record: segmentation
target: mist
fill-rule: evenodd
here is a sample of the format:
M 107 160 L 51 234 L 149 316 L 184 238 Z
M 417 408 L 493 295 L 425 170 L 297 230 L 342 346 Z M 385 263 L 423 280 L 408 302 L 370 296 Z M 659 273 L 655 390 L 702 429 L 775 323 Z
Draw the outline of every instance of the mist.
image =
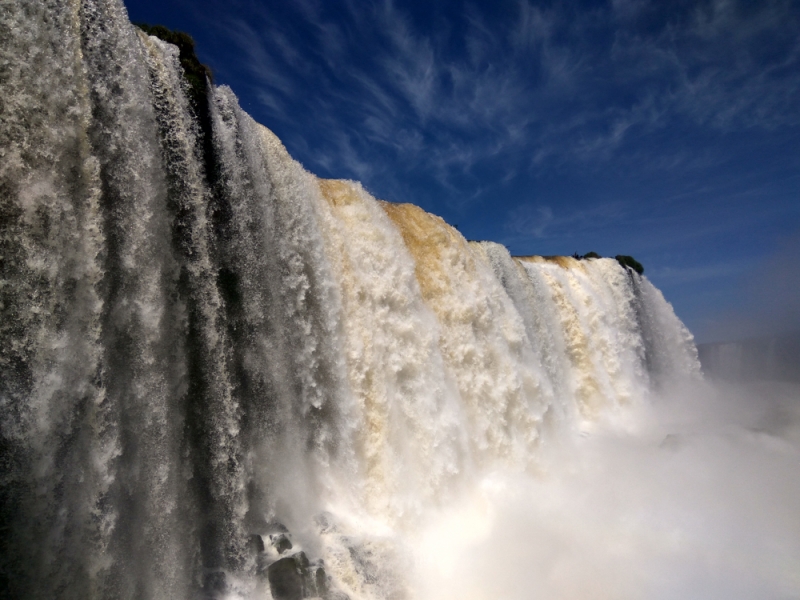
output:
M 702 342 L 727 342 L 748 339 L 780 336 L 789 333 L 800 333 L 800 266 L 796 260 L 800 252 L 800 231 L 795 231 L 782 240 L 774 251 L 742 274 L 738 290 L 738 308 L 725 311 L 713 318 L 695 333 Z
M 83 0 L 79 3 L 13 3 L 3 18 L 16 67 L 6 99 L 14 118 L 0 121 L 0 140 L 8 141 L 8 160 L 0 161 L 0 188 L 8 191 L 4 237 L 3 317 L 0 321 L 0 588 L 6 598 L 67 599 L 335 600 L 800 597 L 798 384 L 782 381 L 704 382 L 694 338 L 650 279 L 610 258 L 514 257 L 499 243 L 467 241 L 456 228 L 418 206 L 379 201 L 356 181 L 319 179 L 293 158 L 275 134 L 244 112 L 232 88 L 189 77 L 182 50 L 131 25 L 120 0 Z M 794 288 L 783 272 L 769 295 L 786 307 Z M 777 278 L 781 262 L 763 271 Z
M 420 582 L 425 598 L 485 599 L 651 598 L 796 598 L 800 592 L 800 485 L 796 470 L 800 460 L 800 385 L 780 382 L 731 383 L 695 383 L 660 395 L 638 406 L 623 424 L 608 423 L 594 432 L 567 436 L 545 448 L 541 474 L 531 477 L 508 473 L 486 475 L 478 489 L 428 533 L 423 543 L 431 546 L 420 565 Z

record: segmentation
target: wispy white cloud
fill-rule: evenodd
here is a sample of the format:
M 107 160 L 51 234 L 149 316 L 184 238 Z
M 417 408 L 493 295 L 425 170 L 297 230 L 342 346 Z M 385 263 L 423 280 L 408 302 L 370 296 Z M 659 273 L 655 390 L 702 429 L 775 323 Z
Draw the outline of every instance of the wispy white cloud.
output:
M 580 209 L 556 209 L 544 204 L 523 204 L 511 209 L 506 216 L 505 229 L 509 234 L 504 242 L 509 243 L 533 237 L 538 239 L 561 238 L 568 232 L 576 236 L 580 236 L 591 230 L 597 230 L 629 218 L 620 202 L 607 202 Z
M 264 86 L 279 91 L 288 97 L 293 96 L 297 91 L 293 78 L 275 59 L 275 53 L 271 52 L 265 37 L 257 32 L 252 25 L 240 19 L 231 19 L 219 25 L 244 55 L 246 67 L 250 74 L 256 78 L 260 86 Z
M 524 205 L 513 210 L 512 212 L 510 224 L 515 232 L 540 238 L 544 237 L 546 228 L 553 222 L 553 210 L 548 206 L 530 206 Z
M 526 0 L 519 0 L 518 5 L 518 18 L 517 22 L 510 32 L 510 39 L 517 48 L 528 50 L 548 44 L 555 27 L 554 20 L 554 14 L 532 4 Z
M 231 84 L 257 119 L 276 131 L 292 154 L 321 176 L 355 178 L 384 199 L 415 202 L 461 225 L 464 234 L 497 238 L 519 252 L 569 253 L 573 251 L 634 254 L 646 265 L 648 276 L 685 304 L 694 302 L 695 290 L 727 285 L 739 276 L 741 265 L 764 247 L 771 230 L 796 226 L 799 212 L 791 199 L 800 162 L 795 150 L 800 126 L 800 11 L 797 0 L 701 0 L 673 3 L 656 0 L 611 0 L 586 9 L 586 3 L 507 0 L 492 6 L 482 2 L 419 3 L 402 0 L 295 0 L 284 2 L 230 1 L 250 12 L 220 10 L 213 26 L 221 52 L 240 56 L 219 79 Z
M 328 141 L 327 169 L 386 175 L 393 163 L 427 173 L 455 198 L 468 197 L 476 184 L 474 174 L 489 165 L 505 182 L 522 172 L 569 164 L 600 165 L 623 156 L 636 160 L 641 169 L 673 170 L 692 160 L 678 145 L 646 145 L 641 142 L 678 124 L 692 123 L 700 131 L 762 130 L 800 124 L 800 39 L 787 33 L 800 27 L 800 18 L 789 0 L 770 0 L 751 8 L 733 0 L 701 0 L 688 9 L 669 10 L 655 0 L 617 0 L 586 12 L 566 3 L 544 6 L 528 0 L 520 0 L 506 17 L 488 16 L 477 4 L 465 3 L 458 22 L 423 24 L 402 3 L 391 0 L 324 2 L 317 0 L 298 0 L 285 9 L 297 17 L 287 25 L 262 9 L 254 21 L 232 20 L 224 25 L 229 38 L 241 49 L 259 101 L 278 121 L 295 122 L 299 113 L 314 118 L 315 133 Z M 377 166 L 385 152 L 387 163 Z

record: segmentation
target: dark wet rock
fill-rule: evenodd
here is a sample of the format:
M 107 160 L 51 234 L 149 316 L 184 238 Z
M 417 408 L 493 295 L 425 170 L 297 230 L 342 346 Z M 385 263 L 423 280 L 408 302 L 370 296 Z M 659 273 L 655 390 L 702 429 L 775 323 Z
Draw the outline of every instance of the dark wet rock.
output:
M 274 600 L 292 600 L 296 599 L 322 597 L 328 600 L 331 594 L 329 580 L 322 561 L 311 562 L 303 551 L 284 557 L 274 562 L 267 567 L 266 572 Z
M 290 556 L 295 560 L 298 568 L 299 569 L 304 572 L 309 568 L 310 562 L 305 552 L 301 551 Z
M 248 548 L 252 554 L 259 554 L 265 552 L 265 547 L 263 539 L 261 535 L 253 534 L 248 537 Z
M 270 535 L 270 540 L 272 545 L 279 554 L 282 554 L 287 551 L 292 549 L 293 547 L 288 535 L 285 533 L 279 533 L 277 534 Z
M 303 573 L 298 569 L 297 562 L 293 556 L 289 556 L 280 559 L 270 565 L 267 570 L 267 576 L 269 581 L 271 593 L 275 600 L 302 600 L 304 597 L 304 580 Z
M 322 598 L 326 600 L 349 600 L 347 595 L 331 588 L 330 578 L 325 571 L 323 560 L 310 562 L 306 554 L 301 551 L 289 556 L 283 557 L 269 565 L 265 570 L 274 600 L 292 600 L 304 598 Z
M 328 593 L 328 578 L 324 568 L 320 566 L 315 569 L 313 579 L 314 577 L 314 583 L 315 591 L 316 595 L 322 597 L 326 597 Z
M 325 572 L 323 560 L 319 560 L 309 564 L 303 569 L 304 583 L 304 590 L 306 597 L 319 597 L 326 598 L 329 590 L 329 578 Z

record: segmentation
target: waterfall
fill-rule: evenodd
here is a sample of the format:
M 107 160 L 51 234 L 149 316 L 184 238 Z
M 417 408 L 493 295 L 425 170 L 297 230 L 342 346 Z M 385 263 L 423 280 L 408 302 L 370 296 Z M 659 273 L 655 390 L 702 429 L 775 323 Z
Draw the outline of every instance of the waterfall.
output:
M 0 321 L 1 587 L 7 598 L 360 598 L 452 597 L 418 582 L 435 543 L 430 523 L 444 515 L 489 514 L 475 492 L 501 479 L 536 483 L 553 471 L 553 454 L 564 440 L 582 439 L 612 423 L 625 421 L 663 392 L 702 379 L 693 338 L 649 280 L 610 258 L 514 257 L 500 244 L 468 241 L 442 220 L 413 205 L 377 201 L 358 182 L 317 179 L 292 158 L 274 134 L 244 113 L 231 89 L 209 85 L 199 101 L 190 91 L 175 47 L 132 27 L 120 0 L 11 0 L 0 15 L 3 80 L 0 176 L 2 227 L 2 317 Z M 459 524 L 445 535 L 472 539 Z

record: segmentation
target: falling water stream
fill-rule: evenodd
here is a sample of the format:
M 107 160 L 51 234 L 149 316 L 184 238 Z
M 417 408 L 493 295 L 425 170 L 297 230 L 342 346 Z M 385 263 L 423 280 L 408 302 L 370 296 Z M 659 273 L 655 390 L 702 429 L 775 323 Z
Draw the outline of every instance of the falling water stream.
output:
M 318 179 L 293 160 L 277 138 L 243 111 L 230 88 L 208 86 L 201 107 L 193 100 L 174 47 L 131 26 L 120 0 L 12 0 L 2 3 L 0 161 L 2 282 L 0 335 L 1 589 L 5 598 L 64 599 L 290 598 L 363 599 L 800 597 L 800 540 L 797 407 L 794 388 L 769 389 L 760 408 L 751 408 L 739 389 L 717 389 L 703 382 L 692 337 L 651 282 L 612 259 L 512 257 L 501 244 L 467 241 L 452 226 L 415 206 L 377 201 L 358 182 Z

